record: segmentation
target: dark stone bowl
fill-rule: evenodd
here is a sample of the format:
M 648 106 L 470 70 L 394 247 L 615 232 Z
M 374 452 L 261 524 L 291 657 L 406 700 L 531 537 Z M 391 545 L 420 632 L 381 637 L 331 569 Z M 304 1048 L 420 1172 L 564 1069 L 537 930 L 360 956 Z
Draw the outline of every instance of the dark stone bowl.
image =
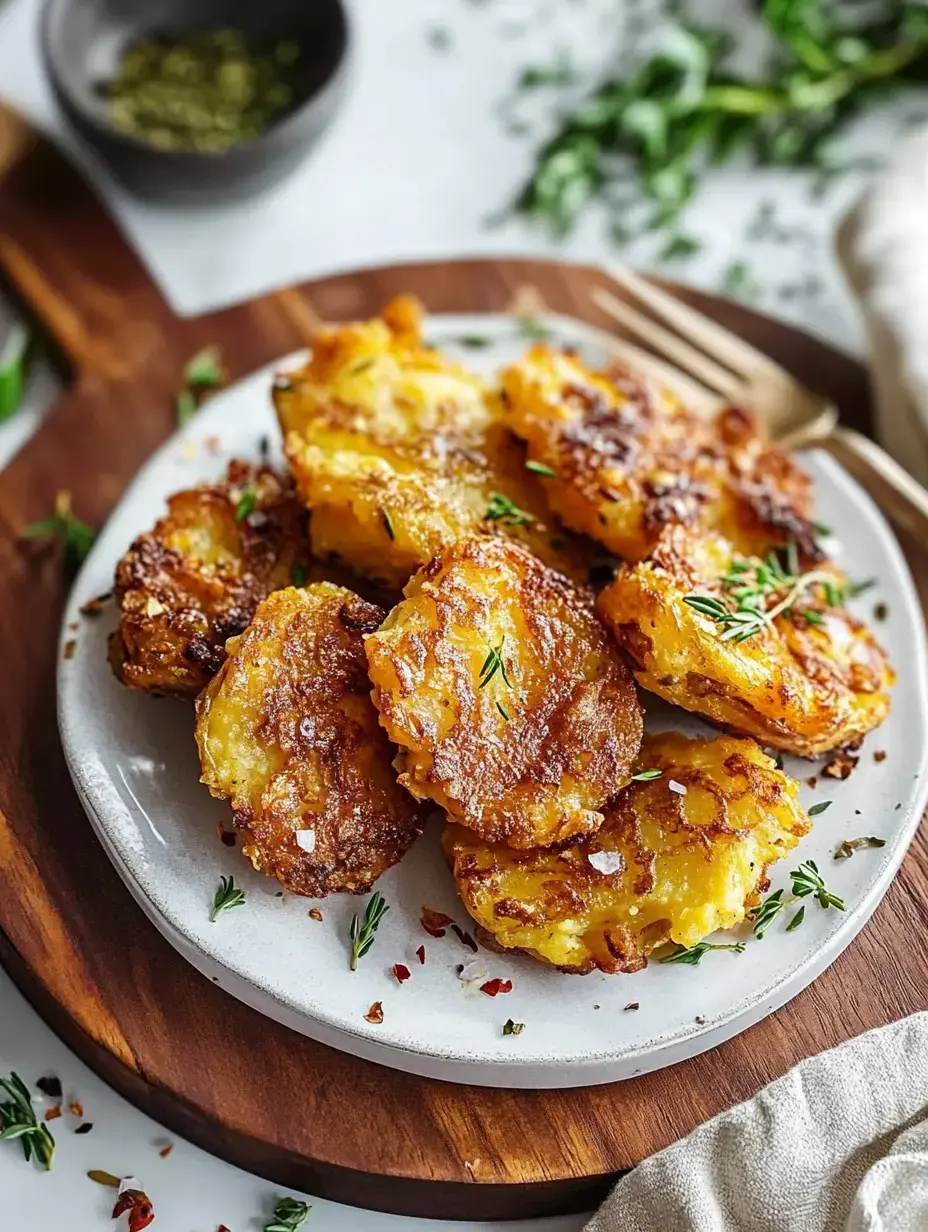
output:
M 347 74 L 349 33 L 347 15 L 340 0 L 156 0 L 46 0 L 40 28 L 43 60 L 57 102 L 70 123 L 125 186 L 145 198 L 182 203 L 214 203 L 248 195 L 276 182 L 296 166 L 302 155 L 327 126 L 341 99 Z M 160 150 L 111 127 L 99 85 L 113 75 L 125 46 L 150 33 L 178 34 L 227 26 L 241 31 L 252 46 L 260 49 L 286 39 L 300 44 L 302 72 L 293 106 L 258 138 L 221 153 Z

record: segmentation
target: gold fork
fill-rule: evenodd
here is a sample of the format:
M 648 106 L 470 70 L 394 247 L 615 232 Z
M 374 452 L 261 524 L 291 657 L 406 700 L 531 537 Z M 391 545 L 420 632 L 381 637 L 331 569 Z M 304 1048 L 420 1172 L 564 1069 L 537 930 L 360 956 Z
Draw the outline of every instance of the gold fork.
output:
M 814 444 L 827 449 L 861 482 L 884 512 L 923 543 L 928 542 L 928 492 L 880 447 L 859 432 L 840 426 L 836 406 L 800 384 L 792 375 L 754 347 L 626 267 L 610 267 L 604 272 L 631 298 L 643 304 L 652 315 L 647 315 L 626 300 L 599 286 L 590 291 L 593 301 L 623 330 L 647 346 L 647 351 L 624 338 L 614 337 L 612 349 L 618 358 L 669 387 L 697 412 L 708 414 L 724 405 L 737 404 L 759 415 L 773 443 L 787 451 Z

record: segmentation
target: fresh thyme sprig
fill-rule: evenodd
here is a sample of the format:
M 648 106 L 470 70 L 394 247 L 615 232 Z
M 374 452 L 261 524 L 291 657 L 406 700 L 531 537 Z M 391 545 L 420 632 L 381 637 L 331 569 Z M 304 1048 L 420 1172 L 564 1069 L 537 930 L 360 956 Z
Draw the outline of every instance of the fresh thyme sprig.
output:
M 211 922 L 215 922 L 218 916 L 222 911 L 231 909 L 245 904 L 245 896 L 243 891 L 235 885 L 233 876 L 227 877 L 223 876 L 215 893 L 212 907 L 209 918 Z
M 497 492 L 491 492 L 489 505 L 484 516 L 487 520 L 500 521 L 503 525 L 514 526 L 532 525 L 535 521 L 533 515 L 518 507 L 512 500 Z
M 311 1205 L 299 1200 L 287 1197 L 276 1200 L 272 1220 L 264 1226 L 263 1232 L 295 1232 L 305 1221 L 311 1209 Z
M 355 971 L 360 959 L 364 957 L 373 945 L 376 933 L 382 920 L 389 908 L 379 891 L 375 891 L 366 906 L 363 921 L 355 914 L 352 919 L 349 930 L 349 938 L 351 945 L 350 970 Z
M 0 1103 L 0 1142 L 19 1139 L 26 1162 L 34 1155 L 47 1171 L 51 1168 L 55 1151 L 54 1138 L 45 1124 L 37 1119 L 29 1091 L 16 1073 L 12 1072 L 8 1078 L 0 1078 L 0 1089 L 8 1098 Z
M 512 687 L 503 655 L 503 650 L 506 638 L 504 634 L 497 646 L 491 647 L 481 668 L 478 685 L 481 690 L 499 673 L 507 686 Z
M 741 953 L 746 948 L 744 943 L 721 944 L 714 944 L 703 941 L 691 947 L 680 946 L 671 954 L 660 959 L 660 963 L 676 963 L 688 965 L 698 965 L 704 955 L 711 950 L 727 950 L 732 952 Z
M 844 900 L 828 891 L 814 861 L 809 860 L 800 864 L 798 869 L 791 871 L 792 892 L 795 897 L 800 898 L 814 895 L 818 904 L 824 908 L 834 907 L 841 912 L 845 910 Z
M 64 542 L 66 564 L 73 569 L 79 566 L 90 552 L 96 537 L 96 531 L 73 513 L 70 492 L 60 491 L 56 494 L 53 514 L 24 528 L 19 535 L 20 540 L 37 540 L 57 538 Z
M 781 912 L 803 898 L 814 895 L 818 904 L 824 908 L 833 907 L 841 911 L 845 911 L 845 903 L 842 899 L 828 891 L 814 861 L 809 859 L 790 872 L 792 894 L 787 896 L 783 888 L 772 892 L 752 912 L 754 938 L 762 939 L 770 925 Z M 804 918 L 804 904 L 799 909 L 787 925 L 786 931 L 791 931 L 799 926 Z

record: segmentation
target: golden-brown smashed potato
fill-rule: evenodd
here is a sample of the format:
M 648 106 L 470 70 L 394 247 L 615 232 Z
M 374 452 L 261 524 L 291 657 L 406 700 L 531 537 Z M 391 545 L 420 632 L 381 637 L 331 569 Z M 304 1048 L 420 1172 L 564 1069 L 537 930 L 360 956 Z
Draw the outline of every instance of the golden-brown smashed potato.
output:
M 317 556 L 335 556 L 362 573 L 399 588 L 444 546 L 475 531 L 496 532 L 517 539 L 550 564 L 573 577 L 585 577 L 590 557 L 554 522 L 537 478 L 525 468 L 524 450 L 502 423 L 481 381 L 421 342 L 421 305 L 406 296 L 387 305 L 381 319 L 323 328 L 314 336 L 312 358 L 303 370 L 282 375 L 274 383 L 274 399 L 285 439 L 286 454 L 301 495 L 312 512 L 311 537 Z
M 446 548 L 406 586 L 406 598 L 365 642 L 375 699 L 389 737 L 401 747 L 402 782 L 416 797 L 430 798 L 482 837 L 520 847 L 544 845 L 596 830 L 602 821 L 601 807 L 627 780 L 642 737 L 642 717 L 631 676 L 593 612 L 588 598 L 522 548 L 501 539 L 476 538 Z
M 226 639 L 243 631 L 264 596 L 311 572 L 305 512 L 291 485 L 284 483 L 271 468 L 235 461 L 230 464 L 225 481 L 179 492 L 168 499 L 168 513 L 148 532 L 139 536 L 116 567 L 115 587 L 120 622 L 110 641 L 110 659 L 117 676 L 128 686 L 156 693 L 195 697 L 224 662 Z
M 766 869 L 788 853 L 810 829 L 810 822 L 796 801 L 797 784 L 781 772 L 753 741 L 728 737 L 695 741 L 676 733 L 645 737 L 638 769 L 661 769 L 661 778 L 631 784 L 607 810 L 605 824 L 595 835 L 559 848 L 518 852 L 499 844 L 487 844 L 459 825 L 446 826 L 443 841 L 463 903 L 480 926 L 479 937 L 492 948 L 528 954 L 570 972 L 633 972 L 645 967 L 649 953 L 669 940 L 689 948 L 716 930 L 730 928 L 742 921 L 767 887 Z M 685 794 L 669 789 L 673 781 Z
M 664 525 L 681 524 L 721 531 L 744 554 L 762 554 L 791 539 L 812 560 L 819 555 L 810 518 L 813 506 L 812 482 L 785 454 L 766 446 L 749 414 L 731 407 L 710 420 L 689 412 L 672 395 L 618 366 L 594 372 L 573 355 L 539 344 L 503 373 L 501 402 L 512 430 L 527 442 L 529 458 L 555 472 L 543 481 L 551 505 L 567 525 L 594 538 L 625 560 L 639 560 L 648 554 Z
M 258 870 L 274 876 L 292 893 L 320 896 L 336 891 L 363 892 L 405 853 L 424 825 L 424 809 L 398 785 L 392 765 L 393 751 L 371 703 L 362 635 L 378 627 L 384 612 L 345 589 L 323 583 L 275 592 L 261 604 L 245 633 L 229 642 L 227 660 L 197 702 L 197 736 L 204 781 L 213 795 L 231 800 L 236 829 L 244 835 L 244 851 Z
M 728 628 L 686 603 L 687 596 L 713 597 L 733 609 L 732 587 L 723 582 L 733 563 L 730 545 L 716 537 L 697 537 L 681 527 L 665 532 L 652 555 L 635 566 L 625 565 L 597 601 L 598 610 L 631 660 L 639 684 L 664 699 L 773 746 L 811 757 L 850 743 L 886 719 L 890 704 L 887 690 L 895 678 L 884 653 L 866 627 L 842 608 L 828 605 L 823 587 L 815 585 L 783 615 L 744 641 L 723 640 Z M 779 591 L 764 604 L 769 607 L 786 595 Z M 825 570 L 840 586 L 841 576 L 831 568 Z

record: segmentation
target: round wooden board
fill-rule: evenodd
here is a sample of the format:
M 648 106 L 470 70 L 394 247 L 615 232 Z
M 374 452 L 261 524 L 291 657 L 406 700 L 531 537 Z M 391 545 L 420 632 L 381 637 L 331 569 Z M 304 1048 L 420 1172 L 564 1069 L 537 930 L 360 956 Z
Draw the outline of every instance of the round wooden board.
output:
M 120 1092 L 168 1127 L 226 1159 L 283 1185 L 352 1204 L 443 1218 L 506 1218 L 592 1207 L 617 1174 L 742 1099 L 804 1057 L 925 1006 L 928 962 L 924 947 L 907 943 L 928 925 L 928 845 L 921 834 L 873 921 L 827 973 L 781 1011 L 722 1047 L 671 1069 L 613 1086 L 538 1092 L 458 1087 L 381 1068 L 313 1043 L 239 1004 L 189 966 L 141 915 L 91 832 L 66 772 L 55 724 L 55 645 L 67 584 L 56 554 L 25 552 L 15 539 L 20 527 L 49 513 L 56 489 L 69 488 L 80 515 L 101 523 L 140 463 L 173 430 L 173 398 L 185 359 L 205 344 L 219 344 L 235 378 L 302 343 L 312 322 L 309 301 L 327 319 L 369 315 L 397 291 L 413 291 L 435 311 L 500 310 L 522 283 L 536 284 L 552 307 L 605 325 L 589 305 L 588 288 L 603 276 L 592 270 L 540 261 L 459 261 L 378 269 L 329 278 L 195 320 L 174 318 L 142 266 L 84 184 L 16 119 L 0 111 L 0 264 L 73 361 L 74 382 L 41 431 L 0 476 L 0 896 L 0 957 L 18 983 L 64 1039 Z M 744 336 L 838 403 L 846 422 L 866 427 L 868 394 L 863 369 L 821 343 L 735 304 L 686 290 L 684 297 Z M 928 576 L 925 554 L 905 545 L 924 597 Z

